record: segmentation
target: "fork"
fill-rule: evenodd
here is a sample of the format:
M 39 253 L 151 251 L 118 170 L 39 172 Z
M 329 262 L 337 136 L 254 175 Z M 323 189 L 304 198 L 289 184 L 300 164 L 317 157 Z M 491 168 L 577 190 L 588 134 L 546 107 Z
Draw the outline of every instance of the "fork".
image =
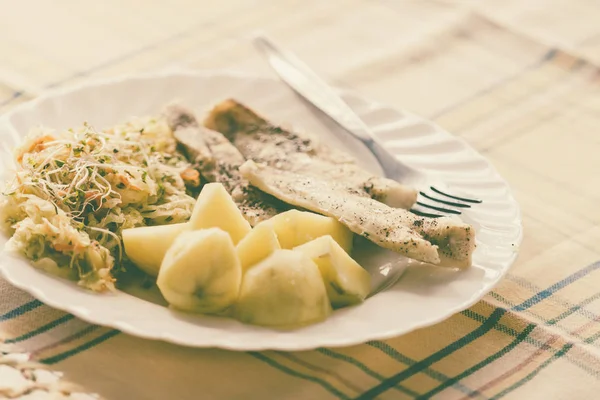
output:
M 337 93 L 324 81 L 295 55 L 279 48 L 270 40 L 261 35 L 254 37 L 254 44 L 260 50 L 279 77 L 296 92 L 365 145 L 377 159 L 386 177 L 419 189 L 417 200 L 410 211 L 420 216 L 435 217 L 458 215 L 475 204 L 480 204 L 481 200 L 449 193 L 445 183 L 430 175 L 421 172 L 407 165 L 399 160 L 383 146 L 370 129 Z

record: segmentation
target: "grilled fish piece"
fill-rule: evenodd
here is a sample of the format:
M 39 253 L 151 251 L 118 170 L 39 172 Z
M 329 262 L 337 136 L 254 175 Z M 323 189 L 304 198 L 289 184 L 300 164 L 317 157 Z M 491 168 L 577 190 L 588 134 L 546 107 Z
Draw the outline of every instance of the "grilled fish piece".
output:
M 301 174 L 327 178 L 345 186 L 346 190 L 358 196 L 375 199 L 392 207 L 409 209 L 416 201 L 417 191 L 392 180 L 375 176 L 356 165 L 354 159 L 345 153 L 327 146 L 312 135 L 288 131 L 272 124 L 242 104 L 230 99 L 217 104 L 204 121 L 205 127 L 224 133 L 245 158 L 281 169 Z
M 346 186 L 342 183 L 323 178 L 258 164 L 248 159 L 239 169 L 241 173 L 251 184 L 272 195 L 290 204 L 335 218 L 348 227 L 351 231 L 368 239 L 380 246 L 397 252 L 417 260 L 442 266 L 465 268 L 471 265 L 472 254 L 475 247 L 474 231 L 471 226 L 448 218 L 431 218 L 419 217 L 406 210 L 391 207 L 365 196 L 349 193 Z
M 163 111 L 178 143 L 186 156 L 208 182 L 219 182 L 223 184 L 241 210 L 244 216 L 252 226 L 281 212 L 290 209 L 288 205 L 250 185 L 248 181 L 240 175 L 239 168 L 245 161 L 243 156 L 228 139 L 220 133 L 206 128 L 200 125 L 192 111 L 179 104 L 169 104 Z

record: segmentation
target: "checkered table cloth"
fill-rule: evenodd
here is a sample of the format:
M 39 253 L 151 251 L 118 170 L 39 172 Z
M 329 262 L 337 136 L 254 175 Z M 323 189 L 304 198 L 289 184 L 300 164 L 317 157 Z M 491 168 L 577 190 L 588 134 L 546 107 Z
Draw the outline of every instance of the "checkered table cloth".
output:
M 257 30 L 264 31 L 295 52 L 336 85 L 351 88 L 377 100 L 411 110 L 433 120 L 464 139 L 489 158 L 512 187 L 522 207 L 525 236 L 518 261 L 504 280 L 479 303 L 439 324 L 397 338 L 350 347 L 299 352 L 232 352 L 215 349 L 192 349 L 132 337 L 115 330 L 89 324 L 45 305 L 0 280 L 0 333 L 5 342 L 0 363 L 0 395 L 15 398 L 26 393 L 76 399 L 76 392 L 95 392 L 108 399 L 446 399 L 595 399 L 600 397 L 600 178 L 600 2 L 593 0 L 481 0 L 477 1 L 379 0 L 283 0 L 157 1 L 107 0 L 102 2 L 22 0 L 3 4 L 0 27 L 0 113 L 50 88 L 80 83 L 84 79 L 179 67 L 199 69 L 233 69 L 265 75 L 271 73 L 247 40 Z M 34 366 L 26 367 L 8 353 L 22 351 L 81 386 L 78 390 L 35 382 Z

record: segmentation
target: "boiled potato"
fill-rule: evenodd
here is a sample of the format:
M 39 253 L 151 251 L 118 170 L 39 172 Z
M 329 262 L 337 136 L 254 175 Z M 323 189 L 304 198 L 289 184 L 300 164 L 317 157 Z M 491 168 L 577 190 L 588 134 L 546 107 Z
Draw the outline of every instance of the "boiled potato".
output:
M 168 250 L 161 265 L 157 280 L 157 286 L 169 304 L 175 308 L 187 311 L 206 313 L 218 313 L 232 305 L 237 299 L 242 275 L 240 263 L 231 238 L 228 233 L 218 228 L 206 229 L 181 233 Z
M 221 183 L 209 183 L 204 186 L 199 196 L 195 205 L 189 222 L 192 230 L 217 227 L 229 233 L 235 245 L 245 236 L 250 232 L 251 228 L 250 224 L 245 220 L 241 212 L 231 197 Z
M 350 230 L 333 218 L 310 212 L 304 212 L 296 210 L 290 210 L 275 216 L 269 220 L 273 223 L 280 244 L 283 249 L 290 249 L 325 235 L 330 235 L 348 254 L 352 248 L 353 233 Z
M 243 272 L 264 259 L 277 249 L 281 249 L 279 242 L 272 223 L 268 220 L 260 223 L 253 228 L 252 231 L 241 240 L 236 247 L 236 251 L 240 260 L 242 269 Z
M 152 276 L 157 276 L 162 262 L 166 252 L 179 234 L 189 229 L 188 224 L 184 223 L 179 224 L 145 227 L 127 229 L 123 230 L 122 235 L 126 254 L 133 263 L 146 273 Z
M 297 247 L 293 250 L 305 255 L 314 261 L 319 268 L 324 281 L 329 298 L 333 306 L 337 308 L 362 302 L 370 292 L 371 282 L 371 278 L 368 272 L 349 256 L 331 236 L 324 236 Z
M 280 327 L 294 327 L 323 320 L 332 312 L 331 307 L 320 272 L 316 264 L 301 253 L 290 250 L 278 250 L 258 264 L 249 269 L 243 277 L 239 298 L 235 308 L 234 315 L 243 322 L 265 326 Z

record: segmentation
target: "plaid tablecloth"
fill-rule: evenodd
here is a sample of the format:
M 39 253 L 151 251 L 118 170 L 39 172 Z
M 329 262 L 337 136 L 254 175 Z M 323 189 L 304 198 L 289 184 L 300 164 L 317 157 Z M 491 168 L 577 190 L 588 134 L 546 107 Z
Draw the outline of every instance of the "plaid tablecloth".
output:
M 231 352 L 213 349 L 193 349 L 135 338 L 107 328 L 91 325 L 47 306 L 0 280 L 0 332 L 8 348 L 30 352 L 34 359 L 66 374 L 68 379 L 109 399 L 428 399 L 595 399 L 600 397 L 600 168 L 600 4 L 597 0 L 501 0 L 457 1 L 360 0 L 330 1 L 308 0 L 132 1 L 22 0 L 4 4 L 0 19 L 0 113 L 50 88 L 78 83 L 84 79 L 181 66 L 198 69 L 231 69 L 267 74 L 271 73 L 247 40 L 255 30 L 264 31 L 294 51 L 337 85 L 352 88 L 371 98 L 411 110 L 432 119 L 469 142 L 491 160 L 511 185 L 523 209 L 525 237 L 517 264 L 500 284 L 478 304 L 435 326 L 397 338 L 350 347 L 302 352 Z M 13 356 L 0 358 L 0 393 L 14 397 L 27 391 L 27 382 L 10 392 L 16 378 L 8 365 L 18 365 Z M 30 372 L 21 374 L 29 382 L 34 380 Z

